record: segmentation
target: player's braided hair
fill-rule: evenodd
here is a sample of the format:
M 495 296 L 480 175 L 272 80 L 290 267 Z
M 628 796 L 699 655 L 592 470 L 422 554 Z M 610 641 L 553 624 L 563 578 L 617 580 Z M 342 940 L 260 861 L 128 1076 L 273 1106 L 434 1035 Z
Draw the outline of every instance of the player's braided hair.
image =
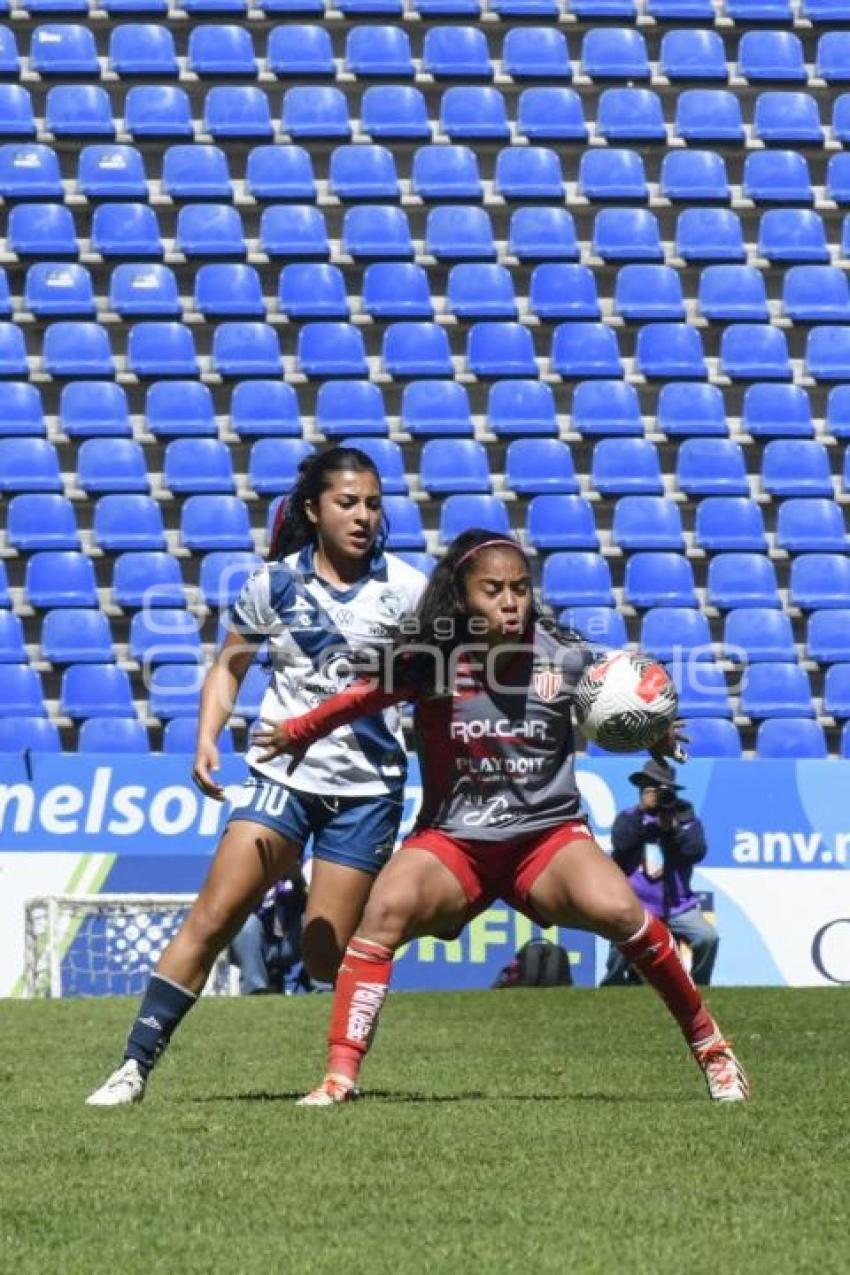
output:
M 276 561 L 317 541 L 317 528 L 307 515 L 306 506 L 309 501 L 316 509 L 322 492 L 331 486 L 331 475 L 342 472 L 373 472 L 380 486 L 380 475 L 374 462 L 365 452 L 357 448 L 337 446 L 310 456 L 300 463 L 295 485 L 280 507 L 270 536 L 269 559 Z M 381 528 L 371 551 L 372 556 L 378 556 L 383 550 L 389 529 L 384 518 Z

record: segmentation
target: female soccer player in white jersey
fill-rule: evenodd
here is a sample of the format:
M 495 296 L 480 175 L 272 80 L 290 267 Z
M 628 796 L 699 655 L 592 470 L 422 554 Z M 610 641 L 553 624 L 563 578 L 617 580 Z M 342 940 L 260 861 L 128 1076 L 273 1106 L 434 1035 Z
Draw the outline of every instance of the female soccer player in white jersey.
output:
M 127 1039 L 123 1063 L 87 1101 L 94 1106 L 122 1105 L 142 1099 L 148 1074 L 204 985 L 214 961 L 270 886 L 287 874 L 312 836 L 313 869 L 303 933 L 304 958 L 313 977 L 331 982 L 380 868 L 392 851 L 402 814 L 406 761 L 397 708 L 391 706 L 332 733 L 300 766 L 253 743 L 246 754 L 251 773 L 227 824 L 205 883 L 179 932 L 163 952 Z M 228 632 L 203 685 L 193 778 L 205 794 L 222 801 L 225 793 L 214 777 L 219 761 L 216 741 L 231 712 L 240 685 L 261 644 L 267 642 L 271 673 L 261 717 L 273 723 L 314 707 L 349 681 L 357 650 L 390 642 L 401 617 L 415 609 L 427 579 L 396 556 L 384 552 L 381 480 L 370 458 L 357 449 L 336 447 L 305 461 L 274 534 L 267 564 L 251 575 L 232 609 Z
M 417 646 L 400 641 L 380 681 L 359 681 L 314 710 L 266 732 L 270 749 L 303 749 L 330 729 L 403 699 L 413 700 L 424 791 L 419 824 L 378 878 L 357 933 L 347 948 L 337 981 L 330 1028 L 328 1075 L 303 1103 L 328 1106 L 355 1097 L 359 1070 L 373 1037 L 390 978 L 394 953 L 403 942 L 418 936 L 452 937 L 499 896 L 539 923 L 588 929 L 617 944 L 660 996 L 679 1024 L 715 1100 L 740 1101 L 749 1095 L 746 1077 L 684 968 L 666 924 L 644 911 L 623 873 L 597 845 L 587 825 L 575 779 L 571 701 L 575 684 L 596 653 L 584 643 L 542 622 L 533 604 L 529 564 L 518 543 L 475 530 L 459 536 L 435 571 L 420 605 Z M 659 754 L 673 748 L 672 735 Z

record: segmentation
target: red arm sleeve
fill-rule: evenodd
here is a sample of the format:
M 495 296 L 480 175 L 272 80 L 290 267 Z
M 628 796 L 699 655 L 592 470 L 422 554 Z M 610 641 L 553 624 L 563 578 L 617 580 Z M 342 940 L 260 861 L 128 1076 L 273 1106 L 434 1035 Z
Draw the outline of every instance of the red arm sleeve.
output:
M 331 696 L 315 709 L 287 721 L 286 726 L 291 741 L 300 746 L 307 746 L 341 726 L 378 712 L 394 704 L 417 698 L 417 692 L 412 686 L 396 686 L 390 691 L 386 691 L 372 681 L 362 680 Z

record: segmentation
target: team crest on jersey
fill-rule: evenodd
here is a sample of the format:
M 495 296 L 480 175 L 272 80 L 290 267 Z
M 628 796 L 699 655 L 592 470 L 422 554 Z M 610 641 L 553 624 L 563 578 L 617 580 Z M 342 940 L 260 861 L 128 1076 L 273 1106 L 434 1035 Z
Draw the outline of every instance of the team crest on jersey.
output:
M 533 685 L 538 698 L 547 703 L 554 701 L 562 689 L 563 680 L 561 672 L 552 666 L 547 666 L 535 670 L 533 674 Z
M 394 624 L 398 622 L 404 612 L 404 601 L 394 589 L 384 588 L 377 599 L 376 607 L 380 616 Z

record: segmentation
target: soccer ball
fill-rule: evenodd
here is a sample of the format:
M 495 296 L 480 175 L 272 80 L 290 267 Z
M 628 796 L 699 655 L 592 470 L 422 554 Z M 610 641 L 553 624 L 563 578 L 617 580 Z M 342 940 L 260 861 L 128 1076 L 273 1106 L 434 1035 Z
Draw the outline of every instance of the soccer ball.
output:
M 647 655 L 640 653 L 617 652 L 587 667 L 576 688 L 574 705 L 577 719 L 584 735 L 608 751 L 625 753 L 650 748 L 661 739 L 677 716 L 678 700 L 676 689 L 667 672 Z

